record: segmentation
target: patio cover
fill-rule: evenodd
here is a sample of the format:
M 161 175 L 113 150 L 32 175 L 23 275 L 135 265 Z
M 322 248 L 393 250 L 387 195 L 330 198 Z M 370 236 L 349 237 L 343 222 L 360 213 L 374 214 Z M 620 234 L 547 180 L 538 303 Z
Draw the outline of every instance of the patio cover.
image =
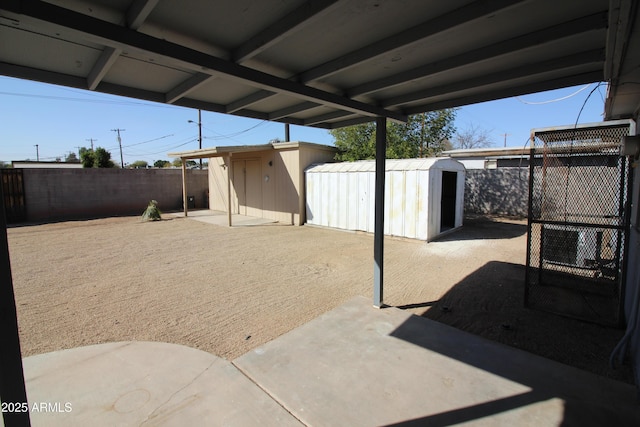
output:
M 0 7 L 0 74 L 217 112 L 328 129 L 368 121 L 380 116 L 402 121 L 410 114 L 592 82 L 608 81 L 613 83 L 607 110 L 610 118 L 625 118 L 638 107 L 632 82 L 638 82 L 638 58 L 627 58 L 627 52 L 637 47 L 636 2 L 629 0 L 583 0 L 575 3 L 552 0 L 500 0 L 468 1 L 411 0 L 400 2 L 376 0 L 257 1 L 249 0 L 183 0 L 179 2 L 164 0 L 6 0 Z
M 384 196 L 384 155 L 386 119 L 403 121 L 411 114 L 604 80 L 610 84 L 606 105 L 606 119 L 633 118 L 639 109 L 640 45 L 637 4 L 634 0 L 588 0 L 576 1 L 540 0 L 409 0 L 403 1 L 363 0 L 219 0 L 212 2 L 205 0 L 5 0 L 0 5 L 0 74 L 4 75 L 241 116 L 330 129 L 375 120 L 377 125 L 376 217 L 382 219 Z M 23 370 L 10 369 L 21 365 L 15 320 L 2 325 L 2 350 L 3 384 L 15 385 Z M 382 304 L 382 220 L 376 225 L 374 304 Z M 0 311 L 9 319 L 15 315 L 10 274 L 2 279 Z M 4 385 L 0 393 L 3 401 L 24 401 L 17 388 Z M 6 239 L 0 246 L 2 272 L 10 272 Z

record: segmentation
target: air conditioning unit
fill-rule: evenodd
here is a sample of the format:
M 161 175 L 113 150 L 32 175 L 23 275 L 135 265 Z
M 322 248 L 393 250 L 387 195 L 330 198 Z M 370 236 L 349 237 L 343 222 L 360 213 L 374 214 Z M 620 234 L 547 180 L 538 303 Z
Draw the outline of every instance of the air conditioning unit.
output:
M 544 224 L 542 232 L 542 248 L 543 260 L 549 263 L 581 268 L 593 268 L 598 265 L 601 258 L 602 235 L 602 231 L 594 228 L 584 228 L 573 226 L 550 224 Z

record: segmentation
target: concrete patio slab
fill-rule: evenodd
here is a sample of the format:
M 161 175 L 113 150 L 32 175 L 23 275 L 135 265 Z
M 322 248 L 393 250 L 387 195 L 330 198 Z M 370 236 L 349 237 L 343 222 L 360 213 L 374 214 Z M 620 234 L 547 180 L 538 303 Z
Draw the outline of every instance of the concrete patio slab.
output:
M 253 426 L 260 425 L 285 426 L 300 426 L 301 424 L 227 361 L 202 351 L 179 345 L 153 342 L 119 342 L 65 350 L 24 358 L 24 367 L 29 403 L 31 409 L 32 426 L 114 426 L 163 425 Z
M 486 426 L 640 426 L 640 410 L 634 386 L 596 375 L 493 342 L 395 308 L 375 309 L 368 298 L 356 297 L 343 305 L 280 337 L 230 362 L 202 351 L 179 345 L 153 342 L 119 342 L 77 348 L 28 357 L 23 360 L 32 425 L 63 426 L 157 425 L 302 426 L 440 426 L 458 424 Z
M 634 387 L 564 365 L 460 331 L 451 327 L 392 308 L 375 310 L 367 298 L 359 297 L 283 336 L 236 359 L 234 364 L 302 422 L 310 426 L 451 425 L 461 423 L 472 425 L 537 426 L 640 425 L 640 412 Z
M 189 210 L 187 218 L 206 223 L 222 226 L 228 226 L 228 216 L 227 212 L 211 210 L 195 210 L 190 212 Z M 252 226 L 278 223 L 276 221 L 269 219 L 237 214 L 232 214 L 232 226 Z M 173 213 L 169 215 L 177 217 L 184 217 L 184 213 L 180 212 L 181 213 Z

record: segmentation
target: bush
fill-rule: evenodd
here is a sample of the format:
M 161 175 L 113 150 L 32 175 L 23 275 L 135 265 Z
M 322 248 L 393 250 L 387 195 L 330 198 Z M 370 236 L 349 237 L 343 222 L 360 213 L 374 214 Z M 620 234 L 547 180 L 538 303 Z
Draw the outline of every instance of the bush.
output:
M 153 200 L 151 200 L 148 205 L 146 209 L 142 215 L 142 220 L 145 221 L 156 221 L 161 220 L 161 213 L 157 206 L 157 201 Z

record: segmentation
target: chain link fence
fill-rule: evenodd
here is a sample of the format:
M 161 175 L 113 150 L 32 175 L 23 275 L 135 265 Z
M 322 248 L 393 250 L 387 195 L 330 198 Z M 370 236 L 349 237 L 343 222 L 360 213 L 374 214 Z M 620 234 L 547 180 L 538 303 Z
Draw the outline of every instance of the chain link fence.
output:
M 630 171 L 628 158 L 619 155 L 620 141 L 624 135 L 630 135 L 630 123 L 615 122 L 611 125 L 585 126 L 534 131 L 530 158 L 528 244 L 526 272 L 525 306 L 601 324 L 620 326 L 623 321 L 623 289 L 629 218 Z

